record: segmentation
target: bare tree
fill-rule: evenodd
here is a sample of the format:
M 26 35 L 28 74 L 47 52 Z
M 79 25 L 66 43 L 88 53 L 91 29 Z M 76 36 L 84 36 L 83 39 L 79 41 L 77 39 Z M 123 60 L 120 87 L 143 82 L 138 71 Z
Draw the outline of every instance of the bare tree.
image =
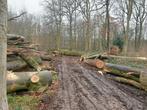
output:
M 128 50 L 128 42 L 129 34 L 130 26 L 130 22 L 132 14 L 133 7 L 134 1 L 135 0 L 125 0 L 126 8 L 127 12 L 126 10 L 127 18 L 127 24 L 126 28 L 125 41 L 125 45 L 124 49 L 125 55 L 127 54 Z
M 48 25 L 53 24 L 51 25 L 55 25 L 56 35 L 55 37 L 56 49 L 59 49 L 61 45 L 61 41 L 62 33 L 61 35 L 62 30 L 61 28 L 62 24 L 63 12 L 63 0 L 45 0 L 44 4 L 46 13 L 45 18 L 47 23 L 46 24 Z
M 125 56 L 127 54 L 128 50 L 128 42 L 129 38 L 130 26 L 130 22 L 132 15 L 133 10 L 134 0 L 117 0 L 117 2 L 121 11 L 126 15 L 121 14 L 125 17 L 126 21 L 126 26 L 124 25 L 125 30 L 124 28 L 125 32 L 124 30 L 125 34 L 125 38 L 124 36 L 125 42 L 124 48 Z M 125 21 L 124 19 L 124 23 L 125 25 Z
M 104 6 L 102 1 L 90 0 L 81 0 L 80 5 L 80 11 L 83 16 L 83 18 L 86 24 L 86 29 L 85 44 L 85 50 L 87 51 L 91 50 L 92 46 L 91 30 L 91 18 L 93 17 L 91 17 L 94 13 L 95 12 L 99 9 L 100 9 Z M 98 5 L 101 4 L 103 5 L 99 7 Z
M 73 35 L 73 24 L 74 18 L 73 20 L 76 11 L 79 5 L 75 4 L 78 2 L 75 0 L 64 0 L 64 5 L 63 3 L 64 10 L 63 8 L 64 13 L 66 16 L 68 20 L 69 24 L 69 31 L 70 43 L 69 41 L 70 45 L 70 50 L 72 50 L 74 44 L 73 43 L 74 40 Z
M 7 0 L 0 0 L 0 63 L 1 61 L 0 68 L 0 110 L 8 110 L 7 98 L 6 85 L 6 59 L 7 43 L 7 39 L 6 35 L 7 31 Z
M 142 35 L 143 31 L 143 26 L 146 16 L 147 18 L 147 13 L 146 0 L 138 0 L 140 1 L 137 0 L 133 3 L 135 4 L 134 7 L 135 7 L 134 11 L 133 16 L 135 20 L 135 49 L 137 52 L 140 48 L 141 42 L 142 37 L 143 39 L 143 33 Z

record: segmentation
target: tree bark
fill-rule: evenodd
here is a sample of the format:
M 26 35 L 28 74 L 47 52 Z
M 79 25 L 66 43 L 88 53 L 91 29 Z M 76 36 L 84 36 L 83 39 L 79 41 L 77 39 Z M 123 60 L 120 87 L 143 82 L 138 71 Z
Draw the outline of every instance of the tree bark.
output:
M 7 30 L 7 0 L 0 0 L 0 64 L 1 62 L 0 67 L 0 110 L 8 110 L 7 98 L 6 85 L 6 60 L 7 62 L 6 58 L 7 44 L 7 36 L 6 38 Z
M 109 13 L 109 8 L 110 0 L 106 0 L 106 32 L 107 46 L 107 50 L 110 51 L 110 26 Z

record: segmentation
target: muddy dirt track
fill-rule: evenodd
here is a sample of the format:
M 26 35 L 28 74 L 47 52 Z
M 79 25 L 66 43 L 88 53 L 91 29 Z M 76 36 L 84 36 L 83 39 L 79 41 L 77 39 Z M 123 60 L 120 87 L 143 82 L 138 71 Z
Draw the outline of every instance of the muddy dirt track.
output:
M 59 72 L 60 86 L 57 94 L 54 100 L 50 105 L 48 109 L 51 110 L 147 110 L 147 94 L 143 91 L 136 89 L 132 87 L 121 84 L 115 82 L 110 79 L 111 75 L 105 75 L 103 76 L 97 73 L 97 70 L 93 68 L 86 65 L 81 64 L 77 62 L 78 58 L 68 57 L 61 57 L 58 64 L 56 65 Z

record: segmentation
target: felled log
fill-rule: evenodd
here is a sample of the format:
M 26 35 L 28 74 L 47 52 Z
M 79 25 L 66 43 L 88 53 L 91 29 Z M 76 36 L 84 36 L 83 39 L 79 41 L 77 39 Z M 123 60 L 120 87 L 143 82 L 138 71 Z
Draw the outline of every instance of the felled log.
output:
M 14 34 L 7 34 L 7 40 L 16 40 L 20 39 L 24 40 L 25 38 L 23 36 Z
M 25 90 L 31 88 L 32 85 L 34 85 L 38 84 L 39 86 L 50 85 L 52 82 L 52 71 L 42 71 L 38 72 L 19 72 L 11 73 L 13 72 L 8 72 L 7 77 L 7 92 L 10 93 L 22 90 Z
M 92 60 L 94 59 L 86 59 L 88 60 L 84 60 L 84 62 L 90 65 L 92 65 L 100 69 L 102 69 L 102 68 L 108 71 L 109 72 L 111 72 L 111 70 L 116 70 L 121 71 L 125 73 L 132 73 L 134 75 L 140 75 L 142 73 L 147 73 L 141 69 L 136 68 L 122 65 L 114 64 L 110 63 L 106 63 L 101 60 L 96 59 Z
M 128 79 L 121 77 L 116 77 L 112 78 L 112 79 L 118 82 L 130 85 L 140 89 L 144 89 L 141 84 L 133 80 Z
M 84 62 L 92 66 L 96 67 L 100 69 L 104 68 L 105 64 L 103 61 L 96 59 L 95 60 L 87 59 L 88 60 L 84 60 Z
M 139 77 L 133 76 L 135 75 L 127 74 L 130 72 L 125 72 L 121 70 L 120 70 L 113 68 L 107 67 L 103 70 L 106 72 L 110 74 L 117 75 L 115 76 L 120 76 L 126 78 L 131 79 L 137 82 L 139 82 Z
M 42 60 L 47 61 L 51 61 L 52 59 L 50 55 L 42 55 L 40 56 Z
M 147 90 L 147 72 L 141 69 L 136 68 L 132 67 L 130 67 L 122 65 L 113 64 L 109 63 L 105 63 L 105 67 L 104 67 L 106 72 L 110 72 L 109 73 L 124 77 L 125 78 L 127 78 L 135 81 L 140 83 L 142 88 L 145 90 Z
M 143 73 L 141 73 L 140 76 L 140 82 L 143 88 L 147 91 L 147 74 Z
M 135 69 L 128 67 L 120 65 L 112 64 L 108 63 L 104 63 L 103 61 L 96 59 L 94 60 L 90 59 L 86 59 L 88 60 L 84 60 L 84 62 L 90 65 L 98 68 L 103 70 L 108 73 L 110 73 L 114 75 L 121 76 L 127 78 L 132 79 L 138 82 L 139 82 L 139 78 L 136 77 L 132 75 L 126 73 L 130 72 L 134 72 L 132 71 L 135 70 Z M 135 73 L 137 71 L 138 72 L 139 70 L 138 71 L 136 69 Z M 140 73 L 136 73 L 138 74 Z
M 17 41 L 13 42 L 15 41 L 8 41 L 7 44 L 10 45 L 20 45 L 18 46 L 26 45 L 27 43 L 27 46 L 30 42 Z
M 9 62 L 7 62 L 7 70 L 9 70 L 14 71 L 19 70 L 27 66 L 27 63 L 25 61 L 18 59 L 20 60 L 16 60 Z
M 82 56 L 86 58 L 84 59 L 102 59 L 100 60 L 107 59 L 121 59 L 126 60 L 139 61 L 147 61 L 147 58 L 145 57 L 131 57 L 123 56 L 119 56 L 104 54 L 93 54 L 95 55 L 84 56 Z
M 11 62 L 17 60 L 23 60 L 18 56 L 13 54 L 9 54 L 8 56 L 7 54 L 7 62 Z
M 141 69 L 136 68 L 132 67 L 124 66 L 125 65 L 120 65 L 108 63 L 104 63 L 104 62 L 100 60 L 96 60 L 88 59 L 89 60 L 84 60 L 84 62 L 88 64 L 96 67 L 103 70 L 104 71 L 110 74 L 116 75 L 117 76 L 121 76 L 123 78 L 127 78 L 127 81 L 123 79 L 117 78 L 120 79 L 123 83 L 123 81 L 126 82 L 131 80 L 139 83 L 144 90 L 147 90 L 147 72 Z M 101 64 L 100 66 L 97 64 Z
M 138 76 L 142 73 L 147 73 L 141 69 L 140 69 L 133 67 L 132 67 L 121 65 L 109 63 L 105 63 L 105 68 L 109 69 L 113 69 L 118 70 L 123 72 L 130 73 L 133 75 L 138 75 Z
M 34 68 L 35 70 L 40 71 L 41 71 L 41 69 L 39 63 L 40 58 L 38 59 L 37 60 L 38 57 L 35 58 L 35 57 L 21 53 L 18 53 L 18 54 L 29 66 Z

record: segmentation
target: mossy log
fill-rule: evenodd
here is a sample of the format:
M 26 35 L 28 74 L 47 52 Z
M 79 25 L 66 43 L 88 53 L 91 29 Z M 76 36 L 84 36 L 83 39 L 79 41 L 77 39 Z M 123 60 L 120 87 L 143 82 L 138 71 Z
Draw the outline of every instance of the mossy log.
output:
M 34 68 L 35 70 L 40 71 L 41 71 L 41 67 L 40 67 L 39 63 L 41 63 L 41 61 L 40 57 L 36 57 L 28 55 L 22 53 L 18 53 L 19 55 L 29 66 Z
M 123 77 L 126 78 L 131 79 L 137 82 L 140 82 L 139 77 L 137 77 L 127 73 L 127 72 L 122 71 L 112 68 L 108 68 L 108 67 L 104 69 L 104 71 L 110 74 Z
M 147 91 L 147 74 L 143 73 L 141 73 L 140 76 L 140 82 L 143 88 Z
M 50 85 L 52 82 L 52 71 L 42 71 L 38 72 L 19 72 L 11 73 L 13 72 L 8 72 L 7 77 L 7 92 L 10 93 L 22 90 L 30 89 L 33 85 L 40 85 L 38 86 Z
M 140 89 L 144 89 L 141 84 L 133 80 L 128 79 L 121 77 L 116 77 L 112 78 L 112 79 L 118 82 L 130 85 Z
M 105 63 L 105 65 L 104 70 L 109 73 L 112 74 L 120 76 L 134 80 L 138 82 L 140 82 L 139 79 L 139 76 L 142 71 L 139 69 L 126 66 L 114 64 L 109 63 Z M 138 76 L 138 77 L 136 77 L 136 73 Z

